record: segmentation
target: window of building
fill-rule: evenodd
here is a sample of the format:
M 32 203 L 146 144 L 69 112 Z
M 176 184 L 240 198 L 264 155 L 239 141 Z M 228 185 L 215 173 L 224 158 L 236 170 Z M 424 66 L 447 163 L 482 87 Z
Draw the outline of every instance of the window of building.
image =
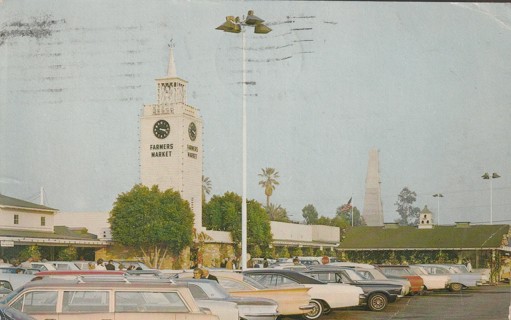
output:
M 43 217 L 45 216 L 41 217 L 41 226 L 45 226 L 46 224 L 45 217 Z
M 19 224 L 19 216 L 20 215 L 16 214 L 14 216 L 14 224 L 17 224 L 15 225 Z

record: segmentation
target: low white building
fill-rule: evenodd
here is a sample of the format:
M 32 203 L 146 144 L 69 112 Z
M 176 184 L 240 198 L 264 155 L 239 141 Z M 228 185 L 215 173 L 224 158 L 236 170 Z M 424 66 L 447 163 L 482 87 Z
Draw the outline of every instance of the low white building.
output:
M 2 249 L 12 247 L 19 245 L 61 246 L 74 245 L 80 247 L 103 247 L 109 243 L 99 240 L 94 235 L 81 232 L 75 232 L 63 226 L 55 226 L 55 220 L 58 210 L 53 208 L 10 197 L 0 194 L 0 245 Z

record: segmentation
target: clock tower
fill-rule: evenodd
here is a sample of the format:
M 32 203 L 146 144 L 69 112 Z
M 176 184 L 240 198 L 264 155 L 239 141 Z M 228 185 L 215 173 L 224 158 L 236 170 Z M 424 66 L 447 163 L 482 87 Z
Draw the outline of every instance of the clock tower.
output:
M 202 140 L 202 120 L 198 109 L 186 103 L 186 81 L 177 77 L 172 48 L 171 47 L 167 74 L 164 78 L 156 79 L 157 89 L 157 103 L 144 106 L 140 121 L 140 173 L 141 183 L 149 187 L 157 184 L 160 190 L 166 190 L 170 188 L 180 193 L 182 198 L 188 201 L 191 208 L 195 215 L 194 227 L 198 230 L 202 230 L 202 161 L 203 157 Z

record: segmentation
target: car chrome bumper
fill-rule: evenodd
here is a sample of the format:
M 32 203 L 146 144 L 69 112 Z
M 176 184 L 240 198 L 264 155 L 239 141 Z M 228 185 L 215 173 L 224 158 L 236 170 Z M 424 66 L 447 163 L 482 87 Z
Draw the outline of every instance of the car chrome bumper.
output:
M 271 313 L 273 314 L 246 314 L 240 315 L 240 320 L 276 320 L 280 314 L 276 313 Z
M 359 297 L 359 306 L 366 305 L 367 303 L 367 296 L 364 294 L 360 294 Z
M 314 307 L 314 305 L 310 304 L 306 305 L 303 305 L 298 308 L 301 310 L 312 310 Z

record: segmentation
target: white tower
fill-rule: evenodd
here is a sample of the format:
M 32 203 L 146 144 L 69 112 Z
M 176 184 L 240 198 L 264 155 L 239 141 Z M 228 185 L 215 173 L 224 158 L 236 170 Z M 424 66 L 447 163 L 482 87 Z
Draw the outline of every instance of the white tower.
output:
M 429 229 L 433 228 L 433 221 L 432 212 L 427 208 L 427 204 L 419 214 L 419 223 L 418 228 L 421 229 Z
M 381 198 L 379 162 L 379 151 L 376 149 L 372 149 L 369 153 L 368 169 L 367 171 L 366 184 L 363 213 L 362 215 L 368 227 L 369 226 L 383 226 L 383 212 Z
M 202 161 L 203 157 L 202 138 L 202 120 L 198 109 L 186 104 L 186 81 L 177 77 L 172 47 L 170 53 L 168 69 L 166 77 L 156 80 L 157 86 L 157 104 L 144 105 L 143 113 L 140 120 L 140 171 L 141 183 L 149 187 L 157 184 L 161 190 L 171 189 L 180 192 L 182 198 L 188 201 L 195 216 L 194 227 L 199 231 L 202 227 Z

